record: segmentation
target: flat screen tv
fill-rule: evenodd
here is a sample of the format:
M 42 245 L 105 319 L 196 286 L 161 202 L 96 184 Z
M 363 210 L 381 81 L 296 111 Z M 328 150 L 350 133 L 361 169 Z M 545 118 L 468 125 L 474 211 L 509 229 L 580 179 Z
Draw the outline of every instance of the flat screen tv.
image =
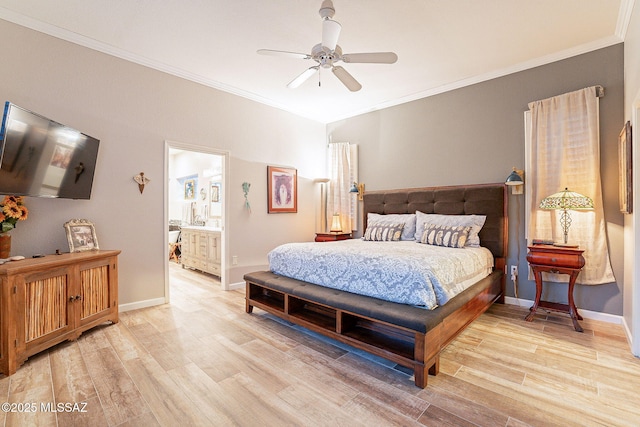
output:
M 90 199 L 99 145 L 99 140 L 6 101 L 0 135 L 0 195 L 10 195 L 78 199 Z

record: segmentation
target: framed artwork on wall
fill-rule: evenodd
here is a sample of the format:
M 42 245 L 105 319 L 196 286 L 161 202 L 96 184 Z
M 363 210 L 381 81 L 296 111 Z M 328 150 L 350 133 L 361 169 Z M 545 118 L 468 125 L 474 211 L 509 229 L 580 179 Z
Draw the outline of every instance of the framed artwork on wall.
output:
M 633 194 L 632 189 L 632 139 L 631 126 L 629 121 L 627 121 L 619 135 L 618 147 L 619 161 L 619 195 L 620 211 L 626 214 L 632 213 Z
M 66 222 L 64 225 L 68 241 L 69 247 L 71 253 L 95 250 L 99 249 L 98 241 L 96 236 L 95 227 L 93 223 L 85 219 L 73 219 Z
M 184 199 L 187 200 L 194 200 L 196 196 L 195 194 L 196 188 L 196 180 L 194 179 L 189 179 L 184 181 Z
M 268 213 L 297 213 L 297 170 L 293 168 L 267 166 L 268 206 Z
M 221 184 L 219 183 L 212 183 L 211 186 L 211 193 L 210 197 L 211 203 L 216 203 L 220 201 L 220 188 Z

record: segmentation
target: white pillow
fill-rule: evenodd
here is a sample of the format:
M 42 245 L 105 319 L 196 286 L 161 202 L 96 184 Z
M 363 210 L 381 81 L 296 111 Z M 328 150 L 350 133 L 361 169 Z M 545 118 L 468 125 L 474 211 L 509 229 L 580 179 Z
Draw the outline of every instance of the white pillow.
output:
M 400 240 L 413 240 L 418 239 L 422 236 L 416 237 L 416 214 L 386 214 L 368 213 L 367 218 L 367 227 L 374 225 L 389 225 L 402 223 L 404 226 Z
M 465 246 L 470 247 L 479 247 L 480 245 L 479 233 L 486 220 L 486 215 L 454 215 L 426 214 L 417 210 L 416 215 L 416 230 L 414 240 L 420 241 L 424 232 L 425 223 L 437 225 L 454 226 L 467 226 L 471 227 L 467 241 Z

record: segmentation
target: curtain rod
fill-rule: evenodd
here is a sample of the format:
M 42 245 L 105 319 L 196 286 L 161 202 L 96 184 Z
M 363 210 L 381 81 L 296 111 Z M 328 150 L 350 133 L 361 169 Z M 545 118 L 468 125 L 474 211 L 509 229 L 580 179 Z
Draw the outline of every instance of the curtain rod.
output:
M 599 99 L 600 98 L 604 97 L 605 94 L 604 87 L 600 85 L 597 85 L 595 86 L 596 90 L 596 95 Z

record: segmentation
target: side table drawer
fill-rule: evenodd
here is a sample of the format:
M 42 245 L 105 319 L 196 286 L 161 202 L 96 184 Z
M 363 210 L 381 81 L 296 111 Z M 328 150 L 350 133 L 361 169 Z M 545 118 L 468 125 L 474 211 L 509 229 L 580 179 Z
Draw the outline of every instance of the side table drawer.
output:
M 530 252 L 527 256 L 527 261 L 531 264 L 571 268 L 581 268 L 584 266 L 585 262 L 584 258 L 580 255 L 574 254 L 567 254 L 536 252 Z

